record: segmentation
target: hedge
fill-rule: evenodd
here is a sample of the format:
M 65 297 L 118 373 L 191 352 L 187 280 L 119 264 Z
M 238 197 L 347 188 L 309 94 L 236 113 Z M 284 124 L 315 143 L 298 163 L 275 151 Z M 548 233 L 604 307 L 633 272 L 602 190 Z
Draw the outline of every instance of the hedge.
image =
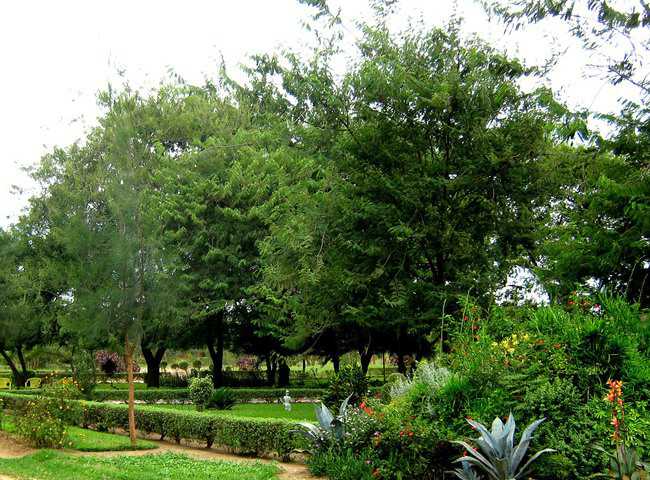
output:
M 135 399 L 148 403 L 180 401 L 189 401 L 188 388 L 153 388 L 151 389 L 135 389 Z M 232 390 L 237 402 L 242 403 L 258 400 L 273 403 L 280 400 L 285 394 L 286 389 L 272 388 L 237 388 Z M 100 401 L 128 401 L 128 390 L 124 389 L 98 388 L 93 391 L 93 400 Z M 290 396 L 295 400 L 301 399 L 318 400 L 328 392 L 324 389 L 317 389 L 289 388 Z M 24 395 L 28 394 L 35 395 L 43 392 L 39 389 L 21 389 L 9 391 L 12 393 Z
M 285 458 L 295 449 L 305 448 L 304 438 L 291 432 L 296 428 L 295 423 L 280 419 L 248 418 L 212 413 L 208 414 L 192 411 L 177 411 L 149 406 L 140 406 L 135 409 L 137 427 L 141 432 L 160 435 L 161 439 L 172 439 L 179 443 L 181 439 L 205 442 L 208 448 L 214 445 L 225 447 L 235 453 L 260 455 L 275 454 Z M 63 414 L 65 423 L 85 428 L 94 427 L 100 429 L 128 429 L 128 406 L 121 404 L 110 404 L 78 400 L 62 400 L 66 406 Z M 41 397 L 28 396 L 1 392 L 0 399 L 4 408 L 15 409 L 26 408 L 29 401 L 41 401 Z

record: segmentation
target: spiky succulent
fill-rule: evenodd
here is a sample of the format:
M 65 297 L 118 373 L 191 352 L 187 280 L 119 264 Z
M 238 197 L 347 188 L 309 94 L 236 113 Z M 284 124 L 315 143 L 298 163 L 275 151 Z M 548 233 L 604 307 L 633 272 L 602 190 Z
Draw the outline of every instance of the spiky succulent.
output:
M 339 413 L 336 417 L 332 413 L 323 403 L 315 407 L 316 415 L 319 424 L 318 426 L 308 422 L 301 422 L 297 424 L 303 428 L 293 431 L 302 435 L 307 438 L 314 448 L 319 449 L 334 442 L 339 442 L 344 438 L 347 415 L 348 403 L 352 395 L 349 395 L 342 403 L 339 409 Z
M 505 425 L 498 416 L 492 424 L 491 432 L 482 424 L 469 419 L 467 420 L 470 425 L 480 433 L 480 437 L 476 439 L 477 449 L 462 441 L 454 442 L 463 446 L 466 450 L 465 455 L 455 461 L 462 463 L 463 468 L 454 470 L 455 475 L 462 480 L 476 480 L 481 478 L 473 471 L 472 467 L 486 474 L 490 480 L 516 480 L 523 479 L 530 471 L 533 462 L 543 454 L 555 451 L 551 449 L 543 449 L 529 458 L 527 462 L 520 466 L 525 457 L 534 432 L 544 419 L 537 420 L 529 425 L 524 431 L 518 444 L 514 446 L 515 432 L 516 426 L 514 416 L 510 414 Z

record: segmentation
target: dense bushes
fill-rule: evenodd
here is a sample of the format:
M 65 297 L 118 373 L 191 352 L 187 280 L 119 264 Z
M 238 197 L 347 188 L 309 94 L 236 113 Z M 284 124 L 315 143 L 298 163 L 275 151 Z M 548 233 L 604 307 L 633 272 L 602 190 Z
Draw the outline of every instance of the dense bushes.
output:
M 351 395 L 350 400 L 351 404 L 358 404 L 368 393 L 369 384 L 366 376 L 358 365 L 345 365 L 331 377 L 327 394 L 323 399 L 324 403 L 330 406 L 338 406 L 346 398 Z
M 276 454 L 285 457 L 295 449 L 305 447 L 300 439 L 291 432 L 295 425 L 291 422 L 273 419 L 245 418 L 213 414 L 208 415 L 191 411 L 176 411 L 148 406 L 136 408 L 136 424 L 141 432 L 158 434 L 162 438 L 172 439 L 178 442 L 182 439 L 189 440 L 204 441 L 207 446 L 217 445 L 225 447 L 237 453 L 262 455 L 263 454 Z M 107 404 L 77 400 L 64 401 L 68 408 L 62 418 L 69 424 L 85 427 L 95 427 L 101 429 L 128 429 L 128 413 L 127 406 L 118 404 Z M 22 409 L 30 402 L 45 404 L 42 398 L 0 392 L 0 398 L 5 408 Z
M 355 442 L 349 439 L 331 448 L 317 452 L 310 462 L 315 473 L 326 473 L 334 480 L 347 478 L 340 468 L 339 457 L 356 457 L 355 468 L 364 462 L 371 468 L 374 478 L 397 480 L 402 478 L 429 479 L 451 468 L 450 462 L 461 453 L 450 441 L 474 436 L 464 420 L 469 417 L 486 424 L 513 411 L 521 425 L 543 417 L 547 419 L 538 429 L 533 440 L 533 450 L 549 447 L 557 451 L 541 458 L 535 469 L 535 478 L 540 480 L 585 478 L 607 471 L 608 457 L 593 446 L 599 444 L 613 451 L 611 406 L 605 399 L 608 379 L 622 380 L 625 403 L 626 442 L 635 447 L 641 459 L 650 455 L 650 361 L 647 348 L 650 330 L 638 309 L 618 299 L 605 297 L 598 300 L 598 309 L 586 299 L 574 300 L 568 305 L 537 308 L 515 308 L 499 307 L 487 312 L 470 305 L 456 323 L 440 354 L 432 362 L 420 362 L 411 378 L 393 374 L 384 388 L 381 405 L 372 399 L 362 404 L 362 410 L 373 424 L 373 430 L 355 427 Z

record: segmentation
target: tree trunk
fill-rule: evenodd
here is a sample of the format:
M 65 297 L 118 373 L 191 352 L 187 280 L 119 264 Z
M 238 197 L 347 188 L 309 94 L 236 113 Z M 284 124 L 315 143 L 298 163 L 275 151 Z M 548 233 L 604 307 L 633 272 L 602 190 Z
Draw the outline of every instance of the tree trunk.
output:
M 338 373 L 340 369 L 340 357 L 338 353 L 339 352 L 333 352 L 331 356 L 333 367 L 335 373 Z
M 128 397 L 128 412 L 129 434 L 131 446 L 135 447 L 137 442 L 135 418 L 135 399 L 134 386 L 133 363 L 133 356 L 134 346 L 129 342 L 128 333 L 125 336 L 125 359 L 127 368 L 128 390 L 129 390 Z
M 212 372 L 213 384 L 216 389 L 224 386 L 223 369 L 224 341 L 224 332 L 223 317 L 220 313 L 217 318 L 217 324 L 215 333 L 215 337 L 209 339 L 207 346 L 212 362 Z M 215 344 L 215 339 L 216 341 L 216 347 Z
M 285 387 L 289 386 L 290 380 L 290 369 L 288 365 L 284 359 L 279 361 L 278 372 L 278 387 Z
M 22 373 L 18 368 L 9 355 L 5 350 L 0 350 L 0 354 L 3 358 L 9 367 L 12 372 L 12 374 L 15 383 L 15 387 L 24 387 L 26 382 L 28 373 L 25 364 L 21 349 L 16 349 L 21 352 L 18 359 L 21 359 L 21 363 Z
M 270 356 L 267 356 L 265 359 L 267 371 L 266 369 L 267 381 L 267 382 L 269 386 L 273 386 L 275 383 L 276 370 L 274 362 L 272 362 Z
M 362 349 L 359 351 L 362 373 L 367 374 L 370 362 L 371 362 L 373 356 L 372 351 L 369 350 L 371 349 Z
M 166 349 L 162 347 L 158 348 L 155 353 L 149 347 L 141 347 L 143 355 L 147 364 L 147 372 L 145 379 L 148 388 L 156 388 L 160 386 L 160 365 Z

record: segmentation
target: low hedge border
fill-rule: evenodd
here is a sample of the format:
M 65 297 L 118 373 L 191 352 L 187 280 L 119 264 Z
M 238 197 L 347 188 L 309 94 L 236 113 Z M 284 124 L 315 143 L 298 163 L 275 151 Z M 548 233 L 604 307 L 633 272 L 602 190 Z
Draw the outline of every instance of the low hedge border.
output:
M 208 448 L 215 445 L 227 448 L 234 453 L 243 454 L 265 455 L 274 454 L 286 459 L 293 450 L 306 448 L 304 439 L 292 432 L 295 428 L 295 422 L 278 419 L 248 418 L 190 411 L 177 411 L 149 406 L 140 406 L 135 410 L 137 427 L 141 432 L 160 435 L 161 439 L 172 439 L 179 443 L 181 439 L 204 442 Z M 86 428 L 93 426 L 98 429 L 121 429 L 128 430 L 128 406 L 120 404 L 111 404 L 78 400 L 64 400 L 65 408 L 61 413 L 66 423 Z M 0 392 L 0 399 L 4 409 L 19 409 L 26 408 L 29 401 L 39 401 L 39 397 Z
M 150 389 L 135 389 L 135 400 L 147 403 L 182 401 L 189 401 L 189 390 L 185 388 L 154 388 Z M 236 388 L 230 389 L 238 402 L 242 403 L 256 401 L 271 403 L 278 402 L 285 394 L 286 389 Z M 128 398 L 128 390 L 124 389 L 96 388 L 91 398 L 96 401 L 121 401 L 126 402 Z M 327 394 L 327 389 L 311 389 L 289 388 L 289 395 L 296 401 L 318 400 Z M 25 395 L 37 395 L 42 393 L 42 389 L 21 389 L 8 391 L 9 393 Z

